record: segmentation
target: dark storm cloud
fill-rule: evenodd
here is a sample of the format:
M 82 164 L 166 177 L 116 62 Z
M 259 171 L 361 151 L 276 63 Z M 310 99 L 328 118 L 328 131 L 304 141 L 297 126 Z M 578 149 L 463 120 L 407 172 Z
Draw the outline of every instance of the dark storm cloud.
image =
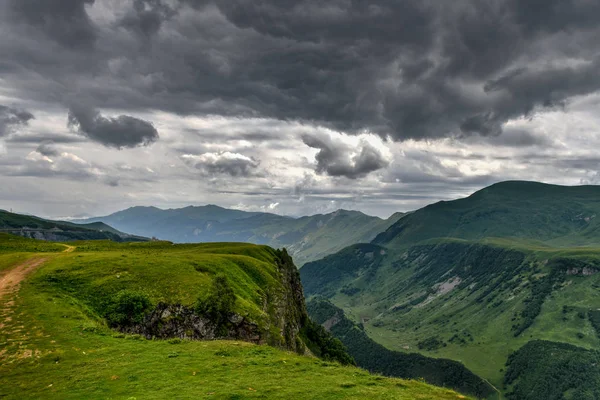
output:
M 34 119 L 34 115 L 29 112 L 28 111 L 0 105 L 0 138 L 13 132 L 17 129 L 22 126 L 27 125 L 30 120 Z
M 104 0 L 9 0 L 14 20 L 7 20 L 6 43 L 0 39 L 0 49 L 8 58 L 0 69 L 25 96 L 67 103 L 60 96 L 77 82 L 77 90 L 92 98 L 97 108 L 158 109 L 183 114 L 261 117 L 314 123 L 353 133 L 368 130 L 398 140 L 477 135 L 499 136 L 507 120 L 567 105 L 571 98 L 600 90 L 600 53 L 596 48 L 600 33 L 600 2 L 587 0 L 498 0 L 490 3 L 473 0 L 440 1 L 418 0 L 371 2 L 364 0 L 297 0 L 132 0 L 113 18 L 95 18 L 92 9 Z M 16 35 L 28 34 L 23 24 L 70 49 L 80 50 L 66 55 L 43 51 L 44 37 L 37 37 L 35 43 Z M 36 73 L 34 83 L 27 79 L 32 70 Z
M 160 29 L 164 21 L 169 19 L 174 15 L 175 11 L 161 0 L 134 0 L 132 9 L 124 16 L 120 22 L 120 26 L 125 28 L 138 35 L 148 38 L 157 33 Z
M 157 131 L 151 123 L 131 116 L 123 115 L 113 118 L 103 116 L 91 107 L 80 104 L 72 104 L 69 110 L 68 125 L 76 129 L 82 134 L 97 142 L 109 147 L 122 148 L 131 148 L 139 146 L 148 146 L 157 140 L 159 136 Z
M 95 0 L 8 0 L 10 14 L 19 22 L 27 24 L 44 35 L 67 47 L 83 49 L 92 45 L 96 39 L 96 29 L 85 9 L 86 4 L 93 4 Z
M 317 162 L 316 171 L 319 173 L 325 173 L 331 176 L 343 176 L 352 179 L 363 177 L 370 173 L 386 167 L 390 164 L 390 159 L 389 155 L 384 153 L 384 150 L 365 140 L 361 140 L 358 145 L 353 145 L 345 142 L 341 139 L 332 137 L 327 135 L 309 135 L 307 134 L 302 137 L 303 142 L 308 146 L 319 150 L 315 157 Z

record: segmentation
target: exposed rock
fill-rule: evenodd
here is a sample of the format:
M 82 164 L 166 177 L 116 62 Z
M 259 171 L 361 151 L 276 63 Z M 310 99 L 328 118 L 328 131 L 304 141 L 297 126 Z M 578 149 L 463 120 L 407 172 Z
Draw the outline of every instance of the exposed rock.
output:
M 590 276 L 594 275 L 599 272 L 598 271 L 598 270 L 593 268 L 587 267 L 572 267 L 574 268 L 569 268 L 567 271 L 567 275 L 584 276 Z
M 147 315 L 141 324 L 119 328 L 121 332 L 140 334 L 149 339 L 156 338 L 162 339 L 173 338 L 196 340 L 206 340 L 221 339 L 242 340 L 257 343 L 263 343 L 263 334 L 257 324 L 251 323 L 239 314 L 231 314 L 227 317 L 229 321 L 225 332 L 219 331 L 215 323 L 208 318 L 198 315 L 194 309 L 181 305 L 171 305 L 160 302 L 151 313 Z

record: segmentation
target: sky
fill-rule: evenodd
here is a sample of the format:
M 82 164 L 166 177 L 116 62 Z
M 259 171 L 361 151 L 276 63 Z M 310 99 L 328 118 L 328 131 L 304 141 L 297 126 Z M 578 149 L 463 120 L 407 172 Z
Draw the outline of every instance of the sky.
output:
M 452 0 L 399 0 L 393 1 L 337 0 L 0 0 L 0 208 L 55 218 L 102 215 L 140 204 L 167 208 L 211 204 L 238 209 L 292 215 L 322 214 L 343 207 L 385 217 L 397 211 L 413 210 L 434 202 L 465 196 L 497 181 L 521 179 L 568 185 L 600 184 L 600 3 L 596 0 Z

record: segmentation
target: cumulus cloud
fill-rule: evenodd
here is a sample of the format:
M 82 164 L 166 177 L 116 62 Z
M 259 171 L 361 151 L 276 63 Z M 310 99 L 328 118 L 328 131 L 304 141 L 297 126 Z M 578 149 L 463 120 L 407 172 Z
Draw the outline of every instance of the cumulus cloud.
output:
M 98 178 L 103 175 L 102 171 L 87 161 L 76 155 L 68 152 L 60 152 L 55 149 L 49 155 L 45 146 L 29 153 L 26 157 L 24 162 L 16 168 L 9 172 L 12 176 L 43 177 L 63 177 L 79 181 L 93 180 Z
M 112 147 L 120 149 L 125 148 L 131 148 L 139 146 L 147 146 L 156 141 L 159 137 L 158 132 L 152 123 L 126 115 L 122 115 L 114 118 L 103 116 L 93 108 L 80 104 L 70 106 L 68 118 L 68 125 L 87 137 L 108 147 Z
M 259 161 L 238 153 L 226 152 L 220 153 L 206 153 L 198 155 L 185 154 L 180 157 L 185 163 L 199 171 L 204 175 L 228 175 L 232 177 L 246 177 L 258 174 Z
M 30 120 L 34 119 L 34 115 L 29 112 L 25 110 L 0 105 L 0 137 L 5 136 L 14 132 L 20 127 L 27 125 Z
M 355 137 L 333 132 L 328 132 L 321 134 L 306 134 L 301 138 L 307 146 L 320 150 L 316 155 L 316 171 L 331 176 L 343 176 L 352 179 L 363 177 L 370 173 L 388 166 L 392 159 L 391 153 L 382 140 L 374 135 L 364 134 Z
M 36 151 L 42 155 L 44 156 L 51 157 L 59 155 L 59 151 L 56 148 L 53 141 L 44 141 L 37 147 Z

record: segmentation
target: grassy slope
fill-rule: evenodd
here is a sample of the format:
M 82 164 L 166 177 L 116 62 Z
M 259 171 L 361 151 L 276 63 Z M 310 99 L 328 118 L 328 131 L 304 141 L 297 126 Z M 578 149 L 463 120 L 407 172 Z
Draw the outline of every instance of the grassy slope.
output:
M 0 332 L 0 397 L 64 399 L 95 398 L 142 398 L 146 399 L 185 398 L 247 399 L 252 398 L 287 399 L 361 399 L 365 398 L 398 399 L 450 399 L 465 398 L 455 393 L 416 382 L 377 377 L 355 368 L 343 367 L 267 347 L 235 342 L 150 341 L 110 331 L 94 309 L 95 299 L 123 287 L 145 289 L 155 301 L 164 298 L 190 303 L 205 284 L 204 270 L 217 270 L 228 275 L 238 295 L 239 311 L 254 314 L 261 312 L 256 306 L 256 293 L 263 284 L 272 284 L 269 267 L 273 251 L 265 247 L 242 244 L 223 244 L 174 246 L 165 243 L 117 244 L 106 242 L 79 243 L 74 253 L 45 254 L 50 260 L 23 283 L 16 302 L 12 320 Z M 38 242 L 20 239 L 28 257 Z M 8 257 L 16 252 L 12 245 L 0 246 L 0 255 Z
M 577 313 L 599 308 L 600 274 L 587 277 L 570 276 L 544 301 L 541 312 L 532 325 L 521 335 L 514 337 L 513 318 L 522 311 L 531 292 L 529 277 L 541 277 L 549 273 L 548 260 L 558 259 L 583 260 L 600 260 L 600 250 L 591 248 L 555 249 L 532 242 L 488 239 L 476 244 L 459 240 L 442 240 L 441 250 L 431 242 L 412 258 L 405 252 L 398 255 L 386 254 L 377 270 L 370 269 L 368 264 L 359 263 L 352 273 L 336 279 L 336 290 L 332 292 L 332 285 L 324 285 L 325 291 L 320 293 L 332 296 L 332 300 L 358 322 L 362 320 L 370 337 L 389 348 L 400 351 L 417 351 L 428 356 L 448 358 L 463 362 L 472 371 L 490 380 L 495 386 L 502 388 L 505 363 L 509 355 L 533 338 L 570 343 L 586 348 L 599 348 L 600 341 L 588 319 L 579 317 Z M 435 284 L 446 281 L 458 274 L 466 283 L 443 295 L 437 295 L 430 303 L 426 300 L 435 290 Z M 300 271 L 304 281 L 312 270 L 324 274 L 323 270 L 336 270 L 335 256 L 323 260 L 323 264 L 308 264 Z M 419 349 L 418 343 L 433 337 L 445 343 L 445 347 Z M 352 267 L 352 263 L 343 257 L 338 262 L 345 267 Z M 353 295 L 344 294 L 340 289 L 357 288 Z M 490 287 L 495 288 L 489 295 L 477 301 Z M 457 245 L 466 246 L 463 256 L 459 257 L 461 250 Z M 481 266 L 483 276 L 472 266 Z M 518 257 L 513 252 L 523 253 L 523 261 Z M 307 289 L 314 288 L 316 284 L 306 284 Z M 565 305 L 569 307 L 568 312 L 562 313 Z M 470 284 L 476 282 L 477 287 L 470 288 Z M 446 259 L 450 255 L 458 257 Z
M 512 181 L 496 184 L 477 192 L 468 198 L 433 204 L 417 211 L 402 219 L 376 238 L 374 242 L 392 248 L 399 248 L 431 238 L 450 237 L 474 240 L 490 237 L 517 237 L 546 241 L 555 246 L 568 246 L 598 243 L 598 231 L 600 224 L 600 186 L 565 187 L 531 182 Z

